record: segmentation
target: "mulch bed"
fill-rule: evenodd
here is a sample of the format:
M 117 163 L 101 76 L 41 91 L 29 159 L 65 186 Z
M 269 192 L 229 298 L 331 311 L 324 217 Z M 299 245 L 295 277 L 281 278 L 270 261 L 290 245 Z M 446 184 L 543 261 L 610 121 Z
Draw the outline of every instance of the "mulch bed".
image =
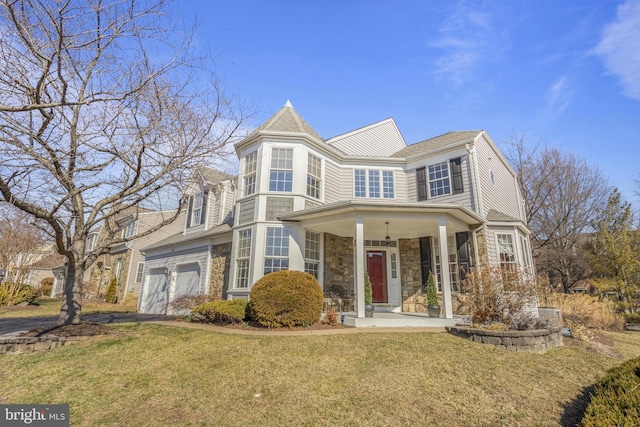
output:
M 88 322 L 81 322 L 80 324 L 62 325 L 57 325 L 38 328 L 22 334 L 22 336 L 37 337 L 48 335 L 53 335 L 61 337 L 83 337 L 109 334 L 113 332 L 112 328 L 108 326 L 96 323 Z

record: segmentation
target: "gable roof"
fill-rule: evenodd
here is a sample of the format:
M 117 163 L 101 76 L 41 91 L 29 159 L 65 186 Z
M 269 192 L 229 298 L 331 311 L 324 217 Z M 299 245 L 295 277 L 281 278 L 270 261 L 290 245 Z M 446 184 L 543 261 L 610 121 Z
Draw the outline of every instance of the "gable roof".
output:
M 487 219 L 488 221 L 497 222 L 521 222 L 520 220 L 516 218 L 498 211 L 494 209 L 490 209 L 488 213 L 487 214 Z
M 198 170 L 207 183 L 215 183 L 220 182 L 226 180 L 235 178 L 235 177 L 224 172 L 220 171 L 204 166 L 199 166 Z
M 246 138 L 249 139 L 256 134 L 262 131 L 302 133 L 307 134 L 323 142 L 323 138 L 297 113 L 290 102 L 288 100 L 285 105 L 269 119 L 262 124 Z
M 468 141 L 472 141 L 479 134 L 484 131 L 478 130 L 473 131 L 459 131 L 449 132 L 439 136 L 432 138 L 410 145 L 394 153 L 389 157 L 400 158 L 406 158 L 418 153 L 425 152 L 444 147 L 453 144 Z
M 349 132 L 332 138 L 326 141 L 328 144 L 337 148 L 349 155 L 359 156 L 382 157 L 388 157 L 392 154 L 406 147 L 406 144 L 392 117 L 384 120 Z

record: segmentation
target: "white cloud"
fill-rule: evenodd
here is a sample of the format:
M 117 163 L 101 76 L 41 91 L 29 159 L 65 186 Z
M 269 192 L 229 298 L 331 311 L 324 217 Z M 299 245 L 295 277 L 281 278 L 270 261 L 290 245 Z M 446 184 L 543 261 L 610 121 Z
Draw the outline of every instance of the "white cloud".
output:
M 571 95 L 568 86 L 568 82 L 566 77 L 561 77 L 546 91 L 547 105 L 547 113 L 552 119 L 558 116 L 569 106 Z
M 595 49 L 596 54 L 601 56 L 609 73 L 616 75 L 619 79 L 627 96 L 640 100 L 640 0 L 628 0 L 618 7 L 616 20 L 605 27 L 602 38 Z
M 480 66 L 481 62 L 492 56 L 507 44 L 501 39 L 503 32 L 495 30 L 497 26 L 493 14 L 486 10 L 474 9 L 470 4 L 463 1 L 457 4 L 452 12 L 446 18 L 438 29 L 439 36 L 429 44 L 443 53 L 435 61 L 435 72 L 459 86 L 472 79 Z

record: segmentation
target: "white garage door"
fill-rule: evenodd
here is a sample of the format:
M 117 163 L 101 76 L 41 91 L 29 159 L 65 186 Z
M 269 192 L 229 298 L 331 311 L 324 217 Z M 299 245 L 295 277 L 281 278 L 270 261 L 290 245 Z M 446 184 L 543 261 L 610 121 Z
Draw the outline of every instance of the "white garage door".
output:
M 178 266 L 176 270 L 176 276 L 175 289 L 173 295 L 173 300 L 185 295 L 195 295 L 199 293 L 200 281 L 200 266 L 197 264 L 191 264 Z M 174 314 L 184 314 L 182 313 L 171 313 Z
M 164 314 L 166 311 L 166 305 L 168 298 L 168 278 L 164 268 L 150 269 L 144 293 L 144 300 L 142 306 L 142 311 L 145 313 Z

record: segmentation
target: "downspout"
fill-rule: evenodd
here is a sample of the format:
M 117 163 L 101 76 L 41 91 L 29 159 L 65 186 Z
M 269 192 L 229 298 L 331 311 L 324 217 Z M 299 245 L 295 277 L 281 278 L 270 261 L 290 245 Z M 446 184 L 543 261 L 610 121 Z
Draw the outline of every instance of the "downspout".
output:
M 475 145 L 471 146 L 468 144 L 466 144 L 466 148 L 468 153 L 470 165 L 473 171 L 473 179 L 474 199 L 475 209 L 480 215 L 480 216 L 484 217 L 484 209 L 482 201 L 481 186 L 479 171 L 477 166 Z

